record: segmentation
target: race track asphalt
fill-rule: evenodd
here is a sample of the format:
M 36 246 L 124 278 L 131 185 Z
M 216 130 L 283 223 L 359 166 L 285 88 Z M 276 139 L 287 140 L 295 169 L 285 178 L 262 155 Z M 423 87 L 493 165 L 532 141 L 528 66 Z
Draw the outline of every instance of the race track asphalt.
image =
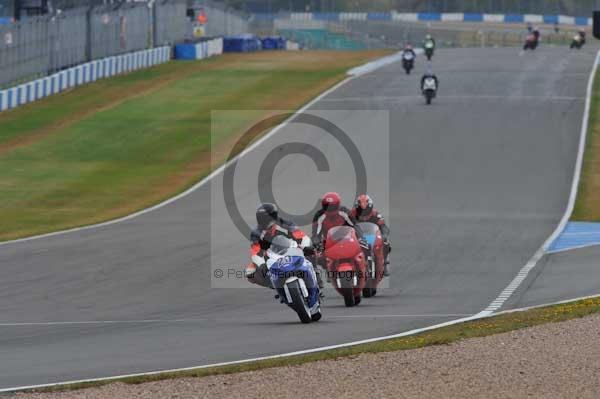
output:
M 566 48 L 540 48 L 537 52 L 520 55 L 518 49 L 467 49 L 439 50 L 432 65 L 441 80 L 439 96 L 429 108 L 418 94 L 418 79 L 426 66 L 421 58 L 413 75 L 407 77 L 397 63 L 350 81 L 315 104 L 310 111 L 327 119 L 345 131 L 358 148 L 366 168 L 369 190 L 392 228 L 392 276 L 387 289 L 353 309 L 344 308 L 341 298 L 328 289 L 322 322 L 301 326 L 291 310 L 277 303 L 268 290 L 244 288 L 243 278 L 211 278 L 217 268 L 242 270 L 248 259 L 248 243 L 235 228 L 224 208 L 222 175 L 180 200 L 129 221 L 68 234 L 0 246 L 0 388 L 11 387 L 200 365 L 294 351 L 407 331 L 480 312 L 498 295 L 557 226 L 567 203 L 576 156 L 587 81 L 595 55 L 595 48 L 570 53 Z M 285 150 L 292 140 L 315 146 L 326 155 L 331 171 L 320 173 L 306 155 L 287 155 L 275 168 L 272 181 L 276 199 L 285 211 L 307 213 L 326 189 L 340 190 L 348 205 L 356 186 L 350 159 L 332 137 L 313 127 L 292 122 L 240 160 L 235 178 L 235 197 L 241 213 L 250 223 L 257 200 L 258 169 L 271 150 Z M 568 297 L 574 293 L 562 289 L 560 296 Z M 268 187 L 268 181 L 260 181 L 258 187 Z

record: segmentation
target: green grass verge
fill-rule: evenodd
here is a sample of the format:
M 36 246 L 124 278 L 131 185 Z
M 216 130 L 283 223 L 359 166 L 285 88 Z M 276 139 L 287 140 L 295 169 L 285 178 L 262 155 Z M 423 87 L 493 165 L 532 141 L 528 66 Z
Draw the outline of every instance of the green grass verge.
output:
M 122 216 L 152 205 L 180 192 L 210 172 L 211 161 L 210 146 L 225 146 L 252 121 L 241 118 L 217 127 L 211 144 L 211 110 L 295 110 L 344 77 L 348 69 L 386 54 L 380 51 L 364 52 L 262 52 L 250 54 L 229 54 L 198 62 L 172 62 L 149 69 L 101 81 L 0 114 L 0 241 L 100 222 Z
M 591 102 L 588 131 L 587 135 L 583 166 L 580 183 L 579 183 L 577 199 L 572 217 L 572 220 L 579 221 L 600 221 L 600 73 L 597 73 L 594 81 Z
M 445 327 L 415 335 L 344 348 L 303 355 L 218 367 L 197 369 L 186 371 L 116 379 L 112 380 L 73 384 L 36 390 L 38 392 L 65 391 L 95 387 L 117 382 L 129 384 L 137 384 L 154 381 L 178 378 L 195 378 L 213 375 L 229 374 L 278 367 L 298 365 L 310 362 L 328 360 L 368 353 L 376 353 L 415 349 L 433 345 L 441 345 L 459 341 L 466 339 L 487 336 L 553 322 L 559 322 L 582 317 L 600 312 L 600 297 L 518 312 L 508 313 Z

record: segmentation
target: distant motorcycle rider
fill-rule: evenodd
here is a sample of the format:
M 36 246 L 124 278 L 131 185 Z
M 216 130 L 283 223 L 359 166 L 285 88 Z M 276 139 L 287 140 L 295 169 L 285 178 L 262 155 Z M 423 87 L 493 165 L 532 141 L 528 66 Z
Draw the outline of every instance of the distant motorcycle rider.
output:
M 423 91 L 426 79 L 430 78 L 434 80 L 435 84 L 436 92 L 439 87 L 439 81 L 438 77 L 434 74 L 430 67 L 429 66 L 421 79 L 421 83 L 420 88 L 421 86 L 421 91 Z
M 402 56 L 406 55 L 404 54 L 411 54 L 413 59 L 416 58 L 416 54 L 414 50 L 412 45 L 410 43 L 406 43 L 404 47 L 402 52 Z
M 534 37 L 536 43 L 539 43 L 541 34 L 540 33 L 539 29 L 536 27 L 534 27 L 532 33 Z
M 431 34 L 427 34 L 423 42 L 423 47 L 425 48 L 427 47 L 427 43 L 429 43 L 429 42 L 433 44 L 433 48 L 437 47 L 436 46 L 436 43 L 434 39 Z
M 586 42 L 586 34 L 585 30 L 581 29 L 578 32 L 579 37 L 580 35 L 581 41 L 581 45 L 583 46 Z
M 278 236 L 284 236 L 297 242 L 299 246 L 307 256 L 311 256 L 315 253 L 310 240 L 304 232 L 296 227 L 294 223 L 279 217 L 277 205 L 269 203 L 265 203 L 260 205 L 256 212 L 257 227 L 251 233 L 250 238 L 251 242 L 250 251 L 252 262 L 247 266 L 245 271 L 246 277 L 250 282 L 273 289 L 268 273 L 266 261 L 266 254 L 274 238 Z
M 374 204 L 372 198 L 366 194 L 362 194 L 357 198 L 353 207 L 350 211 L 350 215 L 359 222 L 369 222 L 378 225 L 383 238 L 385 262 L 384 263 L 384 276 L 389 276 L 389 254 L 391 251 L 391 246 L 389 240 L 389 235 L 390 231 L 382 215 L 374 208 Z

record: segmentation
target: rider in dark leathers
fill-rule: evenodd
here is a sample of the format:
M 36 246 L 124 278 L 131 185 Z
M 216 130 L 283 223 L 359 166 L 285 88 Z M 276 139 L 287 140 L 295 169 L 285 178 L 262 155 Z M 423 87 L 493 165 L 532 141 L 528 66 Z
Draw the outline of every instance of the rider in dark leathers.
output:
M 256 213 L 257 227 L 251 233 L 250 238 L 251 242 L 250 253 L 252 261 L 246 268 L 245 273 L 248 280 L 253 283 L 269 288 L 273 288 L 268 273 L 266 262 L 266 253 L 270 247 L 272 241 L 275 237 L 280 236 L 295 240 L 301 249 L 303 249 L 306 256 L 313 256 L 314 250 L 309 239 L 302 230 L 298 229 L 293 222 L 284 219 L 279 216 L 277 206 L 269 203 L 261 204 Z M 321 276 L 317 275 L 321 286 L 320 277 Z

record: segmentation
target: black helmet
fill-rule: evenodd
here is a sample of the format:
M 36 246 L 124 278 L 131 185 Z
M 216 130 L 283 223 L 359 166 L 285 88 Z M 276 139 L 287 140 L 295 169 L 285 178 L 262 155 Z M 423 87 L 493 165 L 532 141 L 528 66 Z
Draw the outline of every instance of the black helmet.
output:
M 274 253 L 280 255 L 282 255 L 286 253 L 288 249 L 292 246 L 291 241 L 287 238 L 284 236 L 280 235 L 273 238 L 273 239 L 270 246 L 270 250 Z
M 256 217 L 257 223 L 259 228 L 264 229 L 268 228 L 272 223 L 278 221 L 278 209 L 276 205 L 269 203 L 265 203 L 260 205 L 256 212 Z

